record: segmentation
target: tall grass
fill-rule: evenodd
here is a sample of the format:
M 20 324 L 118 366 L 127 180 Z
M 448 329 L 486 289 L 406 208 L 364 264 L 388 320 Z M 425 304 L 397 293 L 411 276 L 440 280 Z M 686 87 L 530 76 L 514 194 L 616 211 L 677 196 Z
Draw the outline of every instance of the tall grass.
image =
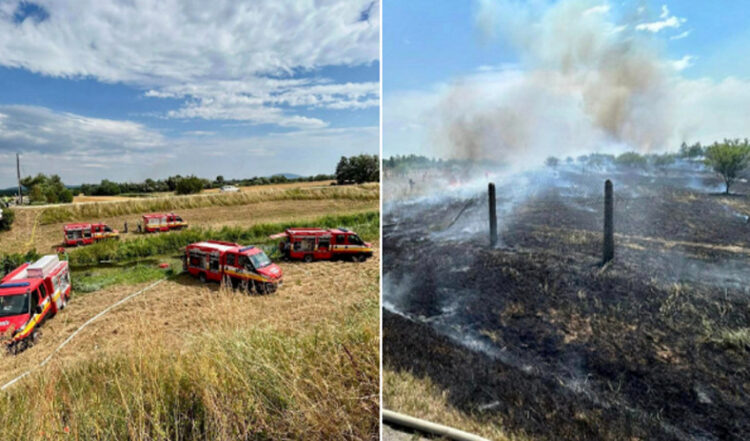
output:
M 218 230 L 197 228 L 163 234 L 149 235 L 126 241 L 104 241 L 83 248 L 72 250 L 69 257 L 72 267 L 94 265 L 103 261 L 120 262 L 178 252 L 188 244 L 204 240 L 222 240 L 247 244 L 271 244 L 276 242 L 268 238 L 269 235 L 280 232 L 287 228 L 305 226 L 315 226 L 327 228 L 339 227 L 347 227 L 357 232 L 365 240 L 375 240 L 379 234 L 379 212 L 373 211 L 355 214 L 332 216 L 325 216 L 312 221 L 257 224 L 249 228 L 235 227 L 224 227 Z M 269 251 L 273 248 L 268 246 Z
M 377 301 L 373 300 L 357 306 L 336 326 L 322 327 L 291 334 L 248 327 L 232 330 L 227 328 L 197 337 L 185 350 L 168 350 L 154 341 L 146 341 L 132 353 L 64 364 L 53 364 L 0 395 L 0 439 L 153 440 L 374 440 L 378 438 L 379 400 Z
M 174 210 L 200 208 L 216 206 L 235 206 L 268 201 L 340 199 L 353 200 L 377 200 L 379 196 L 379 186 L 370 184 L 354 186 L 334 186 L 322 188 L 312 188 L 270 189 L 232 193 L 215 193 L 195 195 L 150 198 L 135 200 L 86 203 L 58 206 L 46 208 L 41 215 L 39 221 L 42 225 L 86 219 L 112 217 L 138 213 L 159 212 L 166 212 Z

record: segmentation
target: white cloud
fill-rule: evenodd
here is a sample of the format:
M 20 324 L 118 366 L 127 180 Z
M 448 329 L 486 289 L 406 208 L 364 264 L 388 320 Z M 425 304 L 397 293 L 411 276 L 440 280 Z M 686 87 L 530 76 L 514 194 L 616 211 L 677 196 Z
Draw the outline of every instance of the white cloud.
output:
M 676 40 L 683 39 L 687 37 L 691 34 L 692 30 L 687 30 L 681 33 L 670 37 L 670 40 Z
M 669 17 L 669 10 L 667 6 L 668 5 L 662 5 L 662 11 L 659 17 L 663 19 L 665 19 Z
M 136 122 L 93 118 L 34 106 L 0 105 L 0 188 L 12 186 L 15 173 L 15 152 L 22 152 L 22 174 L 58 173 L 66 184 L 78 184 L 84 182 L 97 182 L 104 178 L 120 181 L 134 181 L 177 174 L 194 174 L 208 178 L 213 173 L 233 177 L 263 176 L 275 173 L 288 172 L 303 174 L 332 173 L 339 156 L 361 153 L 377 153 L 379 149 L 379 128 L 375 126 L 344 128 L 312 128 L 259 135 L 231 137 L 213 134 L 209 131 L 185 131 L 177 138 L 169 138 Z
M 55 112 L 43 107 L 20 105 L 0 105 L 0 151 L 17 151 L 45 153 L 55 152 L 73 155 L 81 154 L 105 156 L 110 160 L 112 155 L 117 155 L 129 151 L 152 150 L 164 145 L 164 137 L 158 132 L 149 129 L 139 123 L 87 117 L 70 113 Z
M 147 91 L 145 95 L 151 97 L 187 98 L 186 105 L 180 109 L 168 112 L 167 117 L 174 118 L 228 119 L 250 121 L 261 124 L 273 124 L 304 128 L 328 126 L 325 122 L 318 119 L 285 114 L 278 106 L 336 109 L 360 109 L 379 106 L 379 84 L 375 82 L 353 83 L 334 83 L 305 79 L 278 80 L 274 79 L 255 79 L 251 81 L 214 81 L 201 84 L 169 86 Z
M 668 28 L 678 28 L 687 21 L 687 19 L 674 16 L 675 15 L 670 15 L 670 11 L 666 5 L 662 5 L 661 13 L 659 17 L 662 20 L 651 22 L 643 23 L 636 25 L 636 30 L 648 31 L 653 33 L 657 33 Z
M 314 75 L 323 66 L 350 66 L 368 64 L 379 59 L 379 1 L 349 0 L 239 2 L 235 0 L 217 0 L 212 2 L 175 0 L 122 2 L 113 0 L 81 0 L 72 7 L 68 3 L 51 0 L 35 1 L 49 13 L 48 18 L 40 22 L 29 19 L 15 24 L 13 16 L 20 1 L 5 2 L 0 10 L 0 65 L 21 68 L 45 75 L 68 78 L 91 77 L 104 82 L 120 82 L 148 89 L 151 97 L 179 97 L 188 100 L 183 108 L 170 113 L 170 117 L 244 120 L 253 123 L 296 127 L 325 126 L 324 122 L 278 106 L 352 109 L 377 106 L 378 92 L 370 84 L 312 84 L 313 80 L 305 80 L 298 84 L 291 78 Z
M 684 55 L 681 59 L 672 61 L 672 65 L 676 71 L 681 71 L 694 65 L 695 56 L 689 55 Z
M 584 15 L 597 14 L 604 14 L 608 13 L 611 9 L 611 6 L 607 4 L 602 4 L 604 5 L 600 5 L 592 7 L 584 11 Z

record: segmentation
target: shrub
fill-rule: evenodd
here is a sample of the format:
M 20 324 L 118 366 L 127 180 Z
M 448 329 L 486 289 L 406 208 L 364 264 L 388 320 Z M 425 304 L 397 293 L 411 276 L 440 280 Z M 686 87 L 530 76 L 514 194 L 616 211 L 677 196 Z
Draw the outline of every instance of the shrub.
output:
M 9 208 L 2 208 L 2 217 L 0 220 L 0 231 L 9 231 L 14 221 L 15 216 L 15 212 Z

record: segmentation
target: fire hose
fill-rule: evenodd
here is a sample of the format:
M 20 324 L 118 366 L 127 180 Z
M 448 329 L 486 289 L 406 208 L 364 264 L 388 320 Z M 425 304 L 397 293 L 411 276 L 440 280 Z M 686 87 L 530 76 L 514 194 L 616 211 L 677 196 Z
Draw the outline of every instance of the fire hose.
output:
M 446 426 L 413 417 L 385 409 L 382 409 L 382 418 L 383 422 L 418 431 L 427 434 L 444 437 L 456 441 L 489 441 L 488 439 L 466 432 Z
M 51 360 L 53 356 L 65 346 L 79 333 L 90 324 L 98 319 L 116 307 L 141 294 L 151 289 L 167 279 L 161 279 L 136 292 L 131 294 L 109 306 L 88 320 L 77 329 L 45 358 L 40 364 L 26 371 L 0 387 L 0 391 L 4 390 L 30 374 L 35 370 L 44 366 Z

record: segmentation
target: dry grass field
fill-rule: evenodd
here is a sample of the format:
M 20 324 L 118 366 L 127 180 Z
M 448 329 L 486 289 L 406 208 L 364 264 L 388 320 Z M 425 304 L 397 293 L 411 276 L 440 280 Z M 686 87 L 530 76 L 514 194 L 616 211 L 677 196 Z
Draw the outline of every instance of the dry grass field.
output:
M 274 223 L 292 219 L 311 220 L 329 213 L 349 214 L 378 209 L 378 200 L 335 200 L 312 200 L 260 202 L 226 207 L 206 207 L 176 211 L 193 227 L 247 226 L 258 223 Z M 32 248 L 41 253 L 50 252 L 61 246 L 64 222 L 42 225 L 39 221 L 40 210 L 25 209 L 16 211 L 16 220 L 11 231 L 0 233 L 0 253 L 24 253 Z M 140 219 L 138 213 L 118 216 L 97 218 L 87 218 L 76 220 L 84 222 L 103 222 L 115 229 L 122 231 L 124 222 L 128 222 L 129 234 L 121 234 L 121 240 L 127 240 L 141 236 L 135 232 L 137 223 Z
M 68 308 L 43 325 L 40 342 L 16 356 L 3 354 L 0 385 L 36 366 L 87 320 L 121 299 L 163 278 L 162 282 L 90 324 L 52 358 L 50 362 L 0 393 L 0 437 L 5 439 L 266 440 L 274 439 L 337 440 L 375 440 L 378 435 L 379 383 L 379 247 L 373 258 L 363 263 L 345 261 L 309 263 L 281 262 L 285 284 L 270 296 L 249 295 L 212 284 L 205 285 L 181 272 L 179 261 L 172 255 L 156 256 L 115 266 L 73 267 L 74 294 Z M 248 227 L 262 223 L 311 221 L 325 215 L 341 215 L 378 210 L 377 186 L 317 191 L 312 198 L 295 198 L 294 189 L 275 190 L 251 197 L 247 204 L 202 205 L 178 211 L 195 228 Z M 0 234 L 0 254 L 31 249 L 46 253 L 60 242 L 62 222 L 43 224 L 38 220 L 44 208 L 19 209 L 12 231 Z M 103 220 L 118 229 L 126 219 L 134 229 L 138 214 L 122 214 L 99 218 L 79 218 L 75 220 Z M 159 262 L 169 262 L 175 273 L 158 269 Z M 38 410 L 34 415 L 22 410 L 31 408 Z M 132 209 L 118 206 L 114 212 Z M 378 237 L 364 237 L 377 243 Z

